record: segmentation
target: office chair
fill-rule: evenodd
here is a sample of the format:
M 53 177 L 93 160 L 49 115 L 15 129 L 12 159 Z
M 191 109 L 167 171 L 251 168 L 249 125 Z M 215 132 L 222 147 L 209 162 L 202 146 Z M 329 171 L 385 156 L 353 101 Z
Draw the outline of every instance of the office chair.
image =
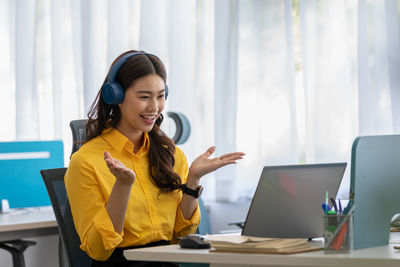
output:
M 181 113 L 175 112 L 167 112 L 168 117 L 169 117 L 174 121 L 176 128 L 175 134 L 172 138 L 174 141 L 176 145 L 183 144 L 186 142 L 190 135 L 191 130 L 189 121 L 185 115 Z
M 24 240 L 10 240 L 8 241 L 4 241 L 0 242 L 0 248 L 4 249 L 6 250 L 12 254 L 13 264 L 14 267 L 25 267 L 25 262 L 23 252 L 30 246 L 36 245 L 36 242 L 32 241 Z
M 81 147 L 86 140 L 86 127 L 87 119 L 82 119 L 78 120 L 74 120 L 70 122 L 70 126 L 72 133 L 73 140 L 71 156 L 75 152 Z
M 41 170 L 41 174 L 43 178 L 55 215 L 57 222 L 62 243 L 65 249 L 68 263 L 70 267 L 87 267 L 91 266 L 92 259 L 83 251 L 80 248 L 80 240 L 75 228 L 65 187 L 64 180 L 64 176 L 67 169 L 64 168 Z

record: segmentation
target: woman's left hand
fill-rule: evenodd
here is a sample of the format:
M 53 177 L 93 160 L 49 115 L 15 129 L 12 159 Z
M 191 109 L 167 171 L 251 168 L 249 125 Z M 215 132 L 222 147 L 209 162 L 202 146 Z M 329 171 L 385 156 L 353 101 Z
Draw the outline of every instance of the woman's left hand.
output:
M 242 159 L 245 153 L 239 152 L 228 153 L 216 158 L 208 158 L 215 152 L 215 146 L 211 146 L 206 152 L 202 154 L 193 161 L 189 169 L 188 179 L 189 178 L 199 181 L 201 177 L 218 169 L 224 166 L 231 164 L 236 164 L 236 160 Z

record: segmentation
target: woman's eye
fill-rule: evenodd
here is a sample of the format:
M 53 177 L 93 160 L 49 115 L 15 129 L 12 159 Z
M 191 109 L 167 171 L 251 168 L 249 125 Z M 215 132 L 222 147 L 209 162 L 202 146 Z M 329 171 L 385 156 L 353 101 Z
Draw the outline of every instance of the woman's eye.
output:
M 146 96 L 141 96 L 138 98 L 143 99 L 148 99 L 150 97 Z
M 164 98 L 166 96 L 163 94 L 158 96 L 160 98 Z

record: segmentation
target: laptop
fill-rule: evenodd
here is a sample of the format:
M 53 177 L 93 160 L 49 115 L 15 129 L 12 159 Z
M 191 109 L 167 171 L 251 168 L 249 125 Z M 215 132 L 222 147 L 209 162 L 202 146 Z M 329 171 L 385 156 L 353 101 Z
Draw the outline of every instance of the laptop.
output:
M 330 163 L 326 164 L 315 164 L 280 166 L 266 166 L 264 167 L 244 224 L 242 235 L 262 237 L 285 238 L 306 238 L 311 239 L 317 237 L 322 237 L 324 229 L 323 220 L 324 211 L 320 205 L 325 202 L 326 192 L 329 191 L 329 196 L 335 199 L 346 167 L 348 163 Z

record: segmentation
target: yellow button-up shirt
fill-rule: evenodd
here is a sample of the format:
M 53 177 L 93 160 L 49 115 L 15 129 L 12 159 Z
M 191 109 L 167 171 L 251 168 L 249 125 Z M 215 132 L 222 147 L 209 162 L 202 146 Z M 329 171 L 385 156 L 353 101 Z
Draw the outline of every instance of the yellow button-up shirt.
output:
M 81 249 L 87 252 L 90 257 L 97 260 L 105 260 L 109 258 L 116 247 L 123 247 L 141 245 L 161 240 L 171 240 L 175 237 L 195 232 L 200 220 L 200 211 L 198 206 L 189 221 L 184 218 L 179 205 L 182 198 L 182 193 L 180 189 L 169 193 L 160 193 L 158 188 L 152 181 L 149 169 L 148 154 L 150 140 L 146 132 L 144 136 L 144 143 L 137 153 L 133 153 L 133 143 L 116 129 L 112 128 L 104 130 L 102 134 L 85 143 L 72 157 L 65 178 L 65 183 L 76 230 L 81 240 Z M 106 204 L 116 179 L 109 170 L 104 160 L 104 151 L 109 152 L 113 158 L 117 159 L 136 173 L 136 180 L 133 185 L 125 219 L 124 228 L 121 234 L 114 231 L 113 225 L 106 209 Z M 176 146 L 174 171 L 181 177 L 183 183 L 187 181 L 188 167 L 187 159 L 182 151 Z

